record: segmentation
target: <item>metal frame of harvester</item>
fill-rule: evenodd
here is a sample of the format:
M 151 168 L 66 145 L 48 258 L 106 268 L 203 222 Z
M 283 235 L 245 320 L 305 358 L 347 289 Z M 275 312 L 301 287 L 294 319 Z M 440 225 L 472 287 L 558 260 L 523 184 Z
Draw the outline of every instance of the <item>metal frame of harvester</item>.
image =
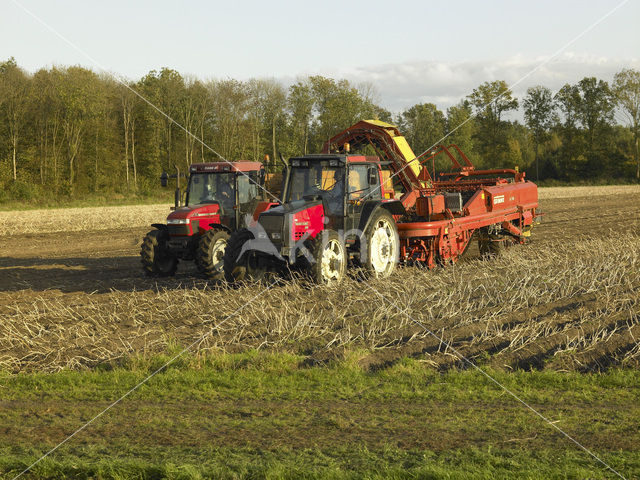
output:
M 416 157 L 406 141 L 395 126 L 375 120 L 366 120 L 357 123 L 336 135 L 326 142 L 323 149 L 325 153 L 335 152 L 340 153 L 370 144 L 382 160 L 390 161 L 393 172 L 395 187 L 400 187 L 399 199 L 407 213 L 396 217 L 400 243 L 400 259 L 405 262 L 414 261 L 433 268 L 436 264 L 456 261 L 467 249 L 472 238 L 476 235 L 482 255 L 495 253 L 504 246 L 516 243 L 525 243 L 533 225 L 537 220 L 538 195 L 536 184 L 525 180 L 525 173 L 514 169 L 499 169 L 477 170 L 457 145 L 439 145 L 429 150 L 422 157 Z M 440 173 L 438 179 L 433 178 L 427 169 L 437 156 L 443 154 L 451 160 L 453 170 Z

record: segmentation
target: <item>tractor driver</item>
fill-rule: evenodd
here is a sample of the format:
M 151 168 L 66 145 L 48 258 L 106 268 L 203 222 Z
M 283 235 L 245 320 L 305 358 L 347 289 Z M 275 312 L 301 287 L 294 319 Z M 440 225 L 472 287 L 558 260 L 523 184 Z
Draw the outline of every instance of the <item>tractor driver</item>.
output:
M 216 174 L 209 174 L 203 190 L 203 195 L 201 199 L 201 203 L 219 202 L 223 209 L 224 210 L 232 209 L 235 202 L 235 198 L 232 186 L 228 182 L 226 175 Z
M 233 189 L 229 182 L 227 175 L 219 175 L 217 180 L 218 186 L 217 190 L 218 194 L 218 198 L 217 199 L 225 211 L 232 210 L 235 203 L 235 197 Z
M 323 174 L 328 173 L 332 173 L 332 177 L 328 178 L 323 178 L 323 198 L 331 214 L 336 215 L 343 215 L 344 185 L 344 181 L 338 169 L 331 172 L 323 172 Z
M 209 175 L 206 180 L 202 190 L 202 194 L 200 199 L 200 203 L 206 203 L 210 202 L 215 201 L 215 188 Z

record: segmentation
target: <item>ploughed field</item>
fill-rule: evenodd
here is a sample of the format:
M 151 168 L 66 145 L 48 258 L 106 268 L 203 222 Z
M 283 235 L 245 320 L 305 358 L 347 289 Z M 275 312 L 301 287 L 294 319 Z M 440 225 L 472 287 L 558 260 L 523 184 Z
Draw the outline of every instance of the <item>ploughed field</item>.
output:
M 139 260 L 140 242 L 150 223 L 163 221 L 169 206 L 114 207 L 0 213 L 0 455 L 0 478 L 13 478 L 106 408 L 113 407 L 21 477 L 34 479 L 219 478 L 438 478 L 457 479 L 620 478 L 553 428 L 560 428 L 626 478 L 640 478 L 640 186 L 540 189 L 541 207 L 546 215 L 528 245 L 509 248 L 499 259 L 481 260 L 476 244 L 457 265 L 433 271 L 401 267 L 390 279 L 362 282 L 351 278 L 338 287 L 309 288 L 303 280 L 286 281 L 271 287 L 248 285 L 233 289 L 211 285 L 189 264 L 181 264 L 175 278 L 154 280 L 143 276 Z M 554 424 L 549 425 L 501 388 L 502 384 Z M 461 359 L 461 354 L 483 368 L 499 385 Z M 193 348 L 165 369 L 161 368 L 187 345 Z M 137 385 L 142 385 L 120 402 L 113 403 Z
M 192 351 L 237 353 L 254 349 L 301 354 L 311 366 L 341 359 L 347 351 L 359 350 L 359 363 L 366 369 L 386 368 L 402 357 L 415 357 L 441 371 L 464 364 L 456 353 L 498 369 L 537 369 L 602 371 L 615 366 L 636 367 L 640 359 L 640 186 L 541 188 L 540 203 L 545 215 L 540 226 L 534 229 L 530 245 L 511 247 L 499 259 L 481 260 L 475 244 L 457 265 L 433 270 L 400 267 L 390 279 L 362 282 L 352 278 L 338 287 L 309 288 L 303 281 L 284 282 L 265 291 L 262 285 L 249 285 L 234 289 L 217 287 L 198 276 L 191 262 L 181 263 L 176 278 L 151 280 L 143 275 L 138 257 L 141 239 L 153 221 L 162 221 L 168 211 L 168 206 L 110 207 L 0 213 L 0 369 L 11 372 L 55 371 L 118 363 L 122 358 L 160 354 L 177 345 L 186 345 L 205 335 Z M 423 324 L 436 337 L 414 322 Z

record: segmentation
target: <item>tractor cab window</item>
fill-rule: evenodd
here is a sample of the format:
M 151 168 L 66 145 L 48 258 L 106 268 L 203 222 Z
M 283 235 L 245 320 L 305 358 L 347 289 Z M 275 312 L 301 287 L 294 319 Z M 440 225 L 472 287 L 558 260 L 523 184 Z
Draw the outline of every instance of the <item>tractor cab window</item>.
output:
M 348 197 L 350 201 L 357 201 L 363 199 L 379 199 L 381 195 L 377 167 L 370 165 L 362 165 L 356 164 L 350 166 L 348 181 Z
M 258 176 L 257 172 L 249 172 L 245 173 L 238 173 L 237 177 L 239 210 L 244 214 L 249 213 L 253 213 L 259 197 Z
M 344 195 L 344 167 L 334 161 L 326 160 L 319 161 L 315 160 L 301 160 L 298 166 L 294 164 L 291 170 L 290 184 L 288 201 L 294 201 L 303 199 L 303 197 L 311 195 L 320 195 L 332 215 L 343 215 Z
M 190 178 L 187 194 L 187 206 L 219 202 L 224 211 L 232 210 L 235 203 L 234 178 L 234 173 L 230 172 L 223 172 L 219 173 L 204 173 L 192 174 Z

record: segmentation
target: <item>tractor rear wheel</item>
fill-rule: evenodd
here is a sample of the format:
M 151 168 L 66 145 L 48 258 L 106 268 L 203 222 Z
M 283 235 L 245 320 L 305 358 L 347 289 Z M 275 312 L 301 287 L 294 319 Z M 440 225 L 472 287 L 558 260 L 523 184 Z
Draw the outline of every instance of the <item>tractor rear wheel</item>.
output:
M 364 233 L 364 237 L 360 242 L 366 242 L 366 250 L 361 250 L 361 257 L 360 262 L 366 275 L 381 278 L 388 277 L 394 271 L 399 259 L 399 237 L 395 221 L 392 215 L 386 210 L 380 209 L 376 212 L 374 212 L 370 222 Z
M 224 277 L 230 283 L 235 283 L 243 281 L 254 282 L 261 281 L 265 276 L 266 270 L 258 264 L 258 252 L 252 250 L 246 249 L 247 242 L 255 239 L 254 235 L 249 229 L 240 229 L 233 233 L 228 240 L 223 262 Z
M 169 252 L 167 247 L 167 243 L 169 236 L 167 232 L 163 230 L 152 230 L 144 237 L 141 248 L 141 262 L 146 275 L 154 277 L 163 277 L 175 275 L 177 269 L 178 261 L 177 257 Z
M 224 280 L 224 256 L 228 241 L 229 235 L 225 230 L 211 228 L 201 236 L 196 254 L 196 264 L 199 271 L 211 279 L 216 281 L 220 281 Z
M 346 249 L 344 243 L 336 231 L 332 230 L 326 230 L 319 234 L 310 245 L 310 252 L 314 261 L 310 269 L 310 273 L 313 281 L 317 284 L 323 285 L 340 283 L 344 278 L 346 274 L 347 258 Z

